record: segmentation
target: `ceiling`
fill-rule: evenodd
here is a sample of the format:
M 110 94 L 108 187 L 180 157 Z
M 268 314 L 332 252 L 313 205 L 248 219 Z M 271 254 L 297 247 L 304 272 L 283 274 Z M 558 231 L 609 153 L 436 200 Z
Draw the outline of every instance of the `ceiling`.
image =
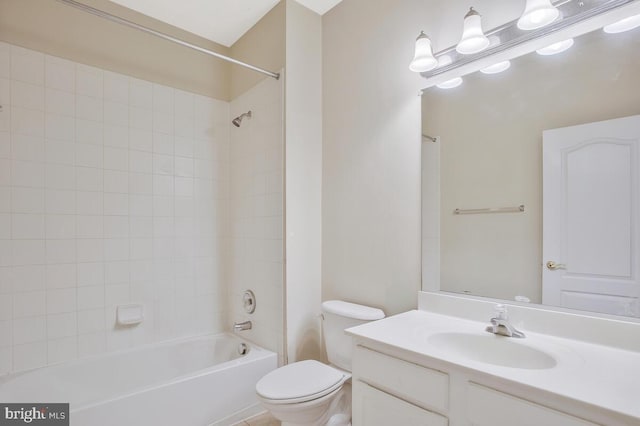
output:
M 110 0 L 113 2 L 190 32 L 228 47 L 235 43 L 242 35 L 252 27 L 280 1 L 278 0 L 134 0 Z M 342 0 L 295 0 L 301 4 L 321 15 L 325 13 Z

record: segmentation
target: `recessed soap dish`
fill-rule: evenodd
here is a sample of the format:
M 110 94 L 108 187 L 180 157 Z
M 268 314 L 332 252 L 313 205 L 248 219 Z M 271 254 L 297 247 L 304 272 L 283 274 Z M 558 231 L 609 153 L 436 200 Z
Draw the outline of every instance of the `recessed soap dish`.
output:
M 117 313 L 116 317 L 118 325 L 133 325 L 141 323 L 144 319 L 143 304 L 129 304 L 127 305 L 123 305 L 117 306 Z

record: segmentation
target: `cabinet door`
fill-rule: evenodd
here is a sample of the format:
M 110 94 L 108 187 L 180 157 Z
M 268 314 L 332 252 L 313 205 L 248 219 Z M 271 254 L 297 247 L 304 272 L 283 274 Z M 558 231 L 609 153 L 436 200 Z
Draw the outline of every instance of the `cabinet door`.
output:
M 355 380 L 353 384 L 353 412 L 352 416 L 353 426 L 388 426 L 392 425 L 413 426 L 448 426 L 448 421 L 446 418 L 418 407 L 400 399 L 372 387 L 362 382 Z
M 557 411 L 474 383 L 470 383 L 468 389 L 468 412 L 470 423 L 474 426 L 540 426 L 545 425 L 552 426 L 598 426 L 595 424 Z

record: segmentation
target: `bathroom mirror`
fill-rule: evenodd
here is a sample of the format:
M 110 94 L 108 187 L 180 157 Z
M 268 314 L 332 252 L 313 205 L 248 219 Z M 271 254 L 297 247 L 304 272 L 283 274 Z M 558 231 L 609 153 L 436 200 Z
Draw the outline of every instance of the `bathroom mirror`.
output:
M 545 56 L 533 52 L 511 60 L 511 67 L 498 74 L 473 73 L 465 76 L 462 85 L 451 89 L 427 88 L 422 96 L 422 203 L 423 291 L 438 290 L 508 300 L 536 303 L 630 317 L 640 317 L 639 239 L 640 231 L 640 81 L 640 28 L 621 33 L 608 34 L 600 29 L 575 37 L 573 46 L 560 54 Z

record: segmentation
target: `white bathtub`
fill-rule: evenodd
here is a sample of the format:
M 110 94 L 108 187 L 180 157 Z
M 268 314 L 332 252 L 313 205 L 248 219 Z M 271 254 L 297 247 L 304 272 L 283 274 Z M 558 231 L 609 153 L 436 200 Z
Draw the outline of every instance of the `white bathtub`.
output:
M 164 426 L 200 426 L 225 423 L 224 419 L 234 419 L 243 414 L 252 414 L 260 410 L 255 393 L 255 384 L 264 375 L 277 367 L 277 354 L 247 343 L 249 350 L 245 356 L 238 355 L 238 348 L 242 341 L 233 335 L 221 334 L 173 341 L 121 352 L 82 359 L 0 378 L 0 402 L 70 402 L 70 422 L 72 426 Z

